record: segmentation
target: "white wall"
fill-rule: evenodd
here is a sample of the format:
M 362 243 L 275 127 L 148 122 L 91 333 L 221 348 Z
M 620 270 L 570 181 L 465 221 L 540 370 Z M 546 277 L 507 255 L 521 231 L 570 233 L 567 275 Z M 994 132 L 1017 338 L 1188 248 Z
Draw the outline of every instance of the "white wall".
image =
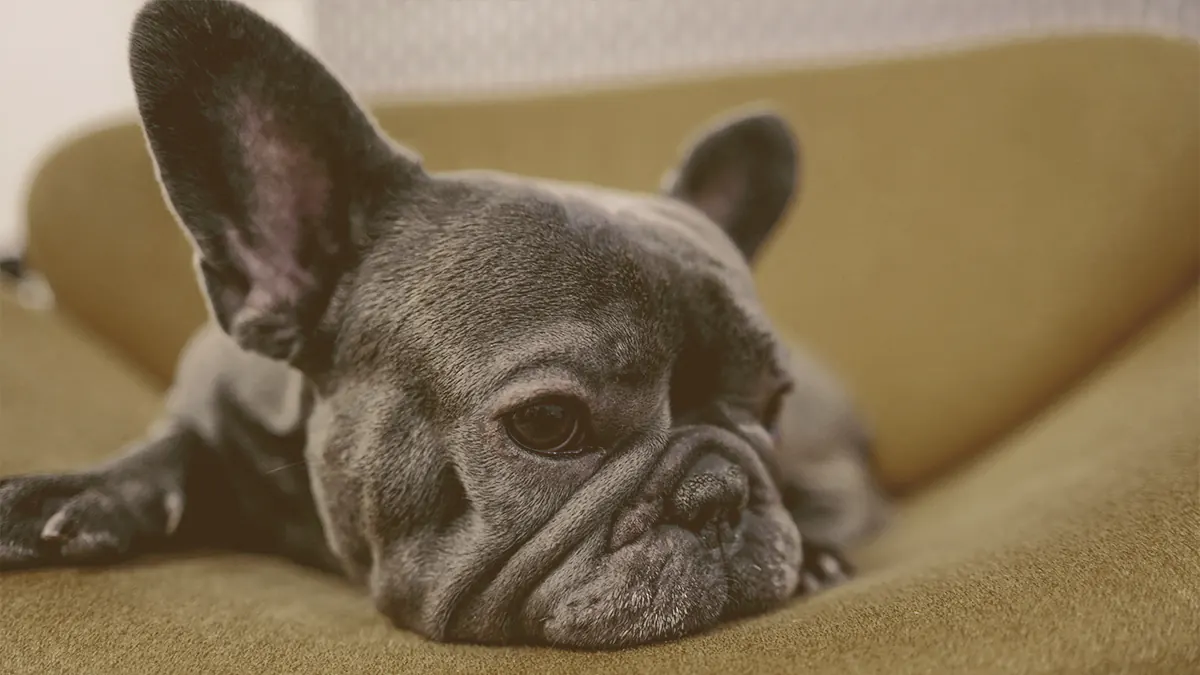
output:
M 142 0 L 0 0 L 0 89 L 3 93 L 0 116 L 0 255 L 13 252 L 24 241 L 22 204 L 30 172 L 44 152 L 64 135 L 105 116 L 131 112 L 134 105 L 132 87 L 127 74 L 127 32 Z M 300 41 L 311 44 L 313 36 L 312 0 L 251 0 L 251 4 L 293 33 Z

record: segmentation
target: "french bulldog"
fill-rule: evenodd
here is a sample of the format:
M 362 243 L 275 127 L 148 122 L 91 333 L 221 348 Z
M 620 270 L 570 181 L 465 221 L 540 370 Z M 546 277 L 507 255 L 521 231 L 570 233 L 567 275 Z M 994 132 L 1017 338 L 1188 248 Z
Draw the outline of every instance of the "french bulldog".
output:
M 676 638 L 771 609 L 849 576 L 844 547 L 877 530 L 887 505 L 874 474 L 867 428 L 836 376 L 777 334 L 756 296 L 751 266 L 790 205 L 799 177 L 798 145 L 784 119 L 760 108 L 732 112 L 697 136 L 657 193 L 638 194 L 484 171 L 432 173 L 414 153 L 389 139 L 325 66 L 262 17 L 229 0 L 152 0 L 136 15 L 129 56 L 140 118 L 166 199 L 191 243 L 212 319 L 184 349 L 163 416 L 142 439 L 102 466 L 59 475 L 24 475 L 0 479 L 0 568 L 110 563 L 153 552 L 217 547 L 279 555 L 344 576 L 366 588 L 377 608 L 397 626 L 436 640 L 610 649 Z

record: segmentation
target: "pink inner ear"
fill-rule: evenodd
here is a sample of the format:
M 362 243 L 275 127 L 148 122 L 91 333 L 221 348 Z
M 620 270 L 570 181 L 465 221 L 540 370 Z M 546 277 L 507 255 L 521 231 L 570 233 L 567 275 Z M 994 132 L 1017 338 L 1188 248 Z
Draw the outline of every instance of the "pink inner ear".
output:
M 694 204 L 719 225 L 727 227 L 731 224 L 747 188 L 745 173 L 736 166 L 724 166 L 702 181 L 693 197 Z
M 226 228 L 229 251 L 250 280 L 252 291 L 246 302 L 257 305 L 295 305 L 319 283 L 311 265 L 320 264 L 321 245 L 330 239 L 322 228 L 328 227 L 328 213 L 331 184 L 325 165 L 316 158 L 309 147 L 288 134 L 286 126 L 277 119 L 277 111 L 258 104 L 244 94 L 234 106 L 235 126 L 249 184 L 247 198 L 249 222 Z

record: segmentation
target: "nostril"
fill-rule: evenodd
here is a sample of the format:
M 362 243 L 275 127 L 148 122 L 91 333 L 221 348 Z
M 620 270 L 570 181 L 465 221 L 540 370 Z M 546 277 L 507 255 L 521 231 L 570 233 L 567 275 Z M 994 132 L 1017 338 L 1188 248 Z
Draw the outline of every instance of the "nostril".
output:
M 724 522 L 732 528 L 736 528 L 741 522 L 742 513 L 746 506 L 748 500 L 743 499 L 735 508 L 729 508 L 724 511 Z
M 741 521 L 743 508 L 730 504 L 715 510 L 710 517 L 699 522 L 694 526 L 701 528 L 709 527 L 715 525 L 732 530 L 736 530 Z

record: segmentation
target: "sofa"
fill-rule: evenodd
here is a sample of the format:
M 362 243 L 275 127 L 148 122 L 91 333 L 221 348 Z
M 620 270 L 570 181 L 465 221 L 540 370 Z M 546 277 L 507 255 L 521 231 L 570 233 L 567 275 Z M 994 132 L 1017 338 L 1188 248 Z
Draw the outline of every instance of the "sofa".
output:
M 381 125 L 439 169 L 482 167 L 652 191 L 690 131 L 727 108 L 768 101 L 793 121 L 805 150 L 802 193 L 756 270 L 762 295 L 779 328 L 837 369 L 857 397 L 877 436 L 879 468 L 897 507 L 887 530 L 852 554 L 860 575 L 845 585 L 688 639 L 611 653 L 435 644 L 389 626 L 358 588 L 280 560 L 216 551 L 141 560 L 115 568 L 43 570 L 0 575 L 0 671 L 8 673 L 214 673 L 605 672 L 702 673 L 1200 673 L 1200 48 L 1193 42 L 1136 34 L 1081 34 L 1023 40 L 854 63 L 765 68 L 757 71 L 468 100 L 372 100 Z M 206 318 L 184 239 L 164 203 L 133 115 L 83 129 L 46 155 L 28 191 L 28 266 L 46 279 L 56 296 L 52 311 L 25 307 L 11 286 L 0 292 L 0 474 L 77 468 L 117 453 L 153 421 L 185 338 Z

